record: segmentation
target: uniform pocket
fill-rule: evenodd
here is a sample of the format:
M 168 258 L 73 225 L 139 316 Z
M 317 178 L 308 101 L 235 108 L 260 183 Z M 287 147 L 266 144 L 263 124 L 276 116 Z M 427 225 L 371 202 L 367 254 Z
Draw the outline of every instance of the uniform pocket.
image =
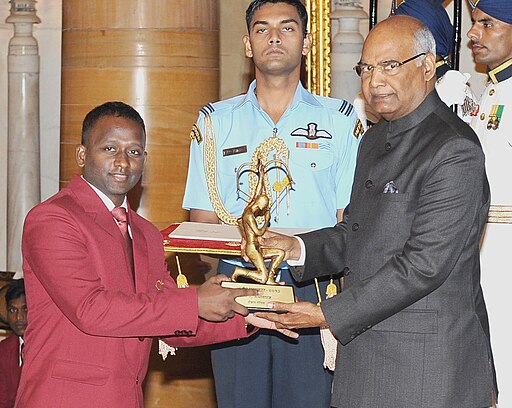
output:
M 301 168 L 301 171 L 308 171 L 313 173 L 322 171 L 331 168 L 334 162 L 334 156 L 331 151 L 322 149 L 314 150 L 316 149 L 296 149 L 290 152 L 290 161 L 293 165 Z

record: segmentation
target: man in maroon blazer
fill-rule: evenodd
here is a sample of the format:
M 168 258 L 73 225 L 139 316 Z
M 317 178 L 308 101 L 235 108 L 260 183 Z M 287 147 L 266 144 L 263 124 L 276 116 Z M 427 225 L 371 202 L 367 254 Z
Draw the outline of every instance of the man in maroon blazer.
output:
M 6 291 L 5 296 L 7 311 L 7 321 L 13 334 L 0 342 L 0 408 L 13 408 L 21 372 L 21 363 L 20 350 L 23 343 L 23 337 L 27 324 L 27 309 L 25 296 L 24 281 L 23 279 L 11 281 Z
M 23 234 L 23 264 L 30 320 L 25 336 L 24 365 L 16 402 L 17 408 L 66 407 L 78 408 L 83 407 L 134 408 L 143 406 L 142 383 L 146 374 L 152 337 L 161 336 L 172 346 L 203 345 L 247 336 L 245 315 L 249 312 L 235 301 L 235 297 L 254 293 L 247 290 L 227 290 L 219 285 L 226 277 L 212 278 L 198 288 L 177 288 L 166 269 L 161 235 L 153 225 L 130 209 L 125 196 L 140 179 L 146 158 L 144 121 L 133 108 L 121 102 L 108 102 L 92 110 L 85 118 L 82 129 L 82 141 L 76 150 L 76 161 L 83 170 L 83 177 L 75 176 L 67 187 L 35 208 L 26 217 Z M 127 210 L 127 220 L 119 219 L 117 206 Z

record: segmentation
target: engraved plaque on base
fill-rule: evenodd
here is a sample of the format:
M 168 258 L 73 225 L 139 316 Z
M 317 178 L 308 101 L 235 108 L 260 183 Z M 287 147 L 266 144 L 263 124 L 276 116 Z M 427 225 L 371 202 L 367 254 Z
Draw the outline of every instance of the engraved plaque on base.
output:
M 247 283 L 228 281 L 223 281 L 220 286 L 231 288 L 237 288 L 258 289 L 261 294 L 257 296 L 245 296 L 236 298 L 237 302 L 249 309 L 251 312 L 262 311 L 274 311 L 267 308 L 267 303 L 271 302 L 294 303 L 295 301 L 294 289 L 292 286 L 280 285 L 271 285 L 265 284 Z

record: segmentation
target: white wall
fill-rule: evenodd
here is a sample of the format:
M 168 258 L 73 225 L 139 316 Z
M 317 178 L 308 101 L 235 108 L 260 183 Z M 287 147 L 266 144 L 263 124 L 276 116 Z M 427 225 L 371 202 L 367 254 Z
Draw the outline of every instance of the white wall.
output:
M 42 22 L 34 27 L 34 37 L 38 40 L 40 59 L 40 123 L 41 181 L 41 195 L 42 201 L 58 191 L 59 173 L 60 110 L 61 42 L 62 20 L 62 0 L 39 0 L 36 6 L 38 10 L 37 14 Z M 7 179 L 7 110 L 7 98 L 8 86 L 7 65 L 8 45 L 13 33 L 13 25 L 5 23 L 5 19 L 10 15 L 10 4 L 8 0 L 0 0 L 0 173 L 3 177 L 0 177 L 0 270 L 6 270 L 6 243 Z

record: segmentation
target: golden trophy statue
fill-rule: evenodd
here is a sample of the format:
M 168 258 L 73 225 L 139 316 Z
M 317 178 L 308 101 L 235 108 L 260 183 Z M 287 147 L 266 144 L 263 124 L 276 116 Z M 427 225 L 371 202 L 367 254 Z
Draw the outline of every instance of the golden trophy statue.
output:
M 253 170 L 257 177 L 257 183 L 252 198 L 248 202 L 242 214 L 237 220 L 237 224 L 242 237 L 245 242 L 245 253 L 256 269 L 236 267 L 232 277 L 232 282 L 223 282 L 222 286 L 231 287 L 256 288 L 260 291 L 260 295 L 237 298 L 237 301 L 253 311 L 267 309 L 267 304 L 272 301 L 291 303 L 295 301 L 293 287 L 277 284 L 276 275 L 279 266 L 284 259 L 286 253 L 278 248 L 261 248 L 258 238 L 262 236 L 270 225 L 271 202 L 265 188 L 266 167 L 261 160 L 257 160 L 257 170 Z M 237 282 L 241 278 L 249 279 L 258 283 Z M 265 262 L 270 262 L 268 269 Z
M 245 241 L 245 251 L 252 264 L 255 266 L 256 270 L 240 267 L 236 267 L 232 277 L 234 281 L 241 277 L 248 278 L 262 284 L 276 284 L 275 277 L 278 267 L 284 259 L 285 252 L 278 248 L 261 248 L 258 240 L 265 232 L 269 226 L 270 222 L 270 201 L 265 191 L 264 184 L 265 166 L 258 160 L 258 183 L 253 198 L 248 202 L 242 215 L 237 221 L 238 227 L 242 237 Z M 265 261 L 270 260 L 270 266 L 268 270 Z
M 258 240 L 266 231 L 270 222 L 270 200 L 263 190 L 264 166 L 259 162 L 258 167 L 258 186 L 252 199 L 248 202 L 242 215 L 238 220 L 238 227 L 245 242 L 245 251 L 247 256 L 256 269 L 251 269 L 237 266 L 232 276 L 232 282 L 222 282 L 223 287 L 256 288 L 261 292 L 258 296 L 250 296 L 238 298 L 238 302 L 247 307 L 250 311 L 267 310 L 267 304 L 272 301 L 291 303 L 295 301 L 293 287 L 278 284 L 275 279 L 279 266 L 284 259 L 285 252 L 278 248 L 261 248 Z M 258 283 L 237 282 L 242 277 Z M 268 270 L 265 261 L 271 261 Z
M 211 203 L 217 216 L 224 224 L 237 226 L 246 243 L 246 254 L 256 269 L 237 267 L 234 272 L 231 282 L 223 282 L 222 285 L 228 287 L 258 288 L 261 295 L 237 298 L 237 301 L 251 310 L 266 310 L 268 302 L 275 301 L 290 303 L 295 301 L 293 287 L 276 283 L 276 274 L 279 266 L 284 258 L 284 252 L 276 248 L 261 248 L 257 238 L 262 236 L 270 224 L 271 213 L 274 212 L 274 221 L 278 223 L 281 201 L 286 201 L 288 208 L 293 181 L 288 166 L 289 151 L 284 140 L 277 137 L 276 132 L 270 137 L 261 142 L 255 150 L 249 163 L 244 163 L 238 167 L 236 180 L 238 197 L 247 201 L 242 215 L 236 217 L 226 209 L 220 197 L 217 182 L 217 166 L 215 140 L 211 118 L 208 114 L 205 118 L 205 126 L 204 169 Z M 242 188 L 242 177 L 248 176 L 248 191 Z M 272 171 L 274 176 L 272 185 L 270 184 L 269 175 Z M 256 283 L 239 282 L 238 279 L 251 280 Z M 265 261 L 271 261 L 268 270 Z

